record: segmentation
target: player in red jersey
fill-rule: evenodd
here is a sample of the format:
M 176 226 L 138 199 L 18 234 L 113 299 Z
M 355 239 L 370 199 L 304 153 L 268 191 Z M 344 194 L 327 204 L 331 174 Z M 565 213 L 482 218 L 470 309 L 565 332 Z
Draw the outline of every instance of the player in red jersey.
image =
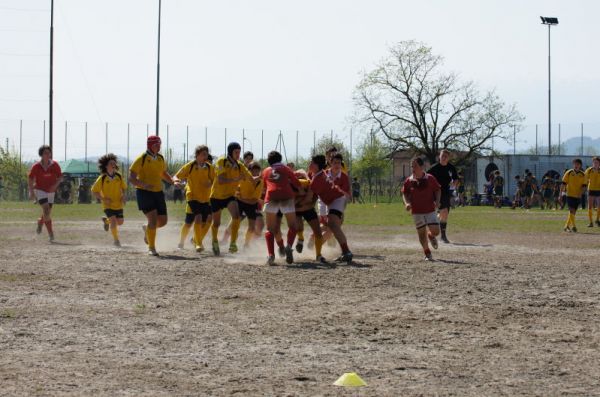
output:
M 402 190 L 404 203 L 407 211 L 411 211 L 418 235 L 425 254 L 425 260 L 429 261 L 433 260 L 429 247 L 428 240 L 430 241 L 433 248 L 437 250 L 438 244 L 436 237 L 440 232 L 439 222 L 436 213 L 436 208 L 439 208 L 442 193 L 440 185 L 434 176 L 425 172 L 423 159 L 419 158 L 412 159 L 412 175 L 404 181 Z
M 326 172 L 328 177 L 332 180 L 334 184 L 344 191 L 348 199 L 351 199 L 351 189 L 349 177 L 344 170 L 344 163 L 342 154 L 336 152 L 330 159 L 328 163 L 329 167 Z M 325 231 L 323 235 L 323 241 L 325 242 L 329 241 L 332 235 L 332 231 L 325 227 Z M 327 215 L 325 210 L 322 214 L 323 225 L 327 225 Z M 335 247 L 335 242 L 331 239 L 331 245 Z M 343 216 L 341 221 L 343 225 Z
M 274 249 L 275 236 L 281 233 L 280 227 L 281 223 L 277 220 L 277 213 L 281 212 L 286 219 L 288 225 L 287 244 L 285 248 L 286 262 L 293 263 L 293 251 L 292 246 L 296 236 L 296 221 L 295 204 L 294 200 L 295 196 L 294 188 L 298 190 L 301 186 L 297 178 L 289 167 L 281 163 L 282 157 L 280 153 L 276 151 L 272 151 L 268 155 L 267 159 L 270 166 L 263 171 L 263 179 L 266 190 L 264 202 L 264 210 L 266 217 L 267 232 L 265 234 L 268 252 L 267 264 L 273 265 L 275 260 Z
M 51 214 L 55 193 L 58 186 L 62 180 L 62 172 L 58 163 L 52 160 L 52 150 L 50 146 L 44 145 L 39 148 L 38 153 L 41 159 L 37 162 L 33 164 L 28 176 L 29 197 L 41 206 L 42 214 L 37 223 L 37 234 L 41 234 L 44 224 L 47 229 L 50 242 L 54 241 L 54 235 L 52 225 Z
M 311 181 L 310 188 L 320 199 L 326 207 L 327 215 L 327 226 L 331 231 L 340 245 L 343 254 L 337 258 L 337 261 L 350 263 L 353 259 L 353 255 L 348 246 L 346 237 L 341 227 L 344 212 L 349 194 L 336 185 L 332 179 L 326 174 L 327 161 L 325 155 L 318 155 L 313 157 L 310 166 L 310 171 L 313 176 Z

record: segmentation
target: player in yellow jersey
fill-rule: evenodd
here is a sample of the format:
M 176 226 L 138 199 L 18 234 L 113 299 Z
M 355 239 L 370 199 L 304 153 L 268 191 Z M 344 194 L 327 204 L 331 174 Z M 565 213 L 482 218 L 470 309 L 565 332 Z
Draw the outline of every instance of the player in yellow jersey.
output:
M 173 184 L 173 179 L 167 171 L 166 163 L 163 157 L 159 152 L 161 147 L 161 139 L 157 136 L 149 136 L 147 139 L 147 151 L 138 157 L 131 166 L 129 178 L 130 183 L 136 187 L 136 196 L 139 210 L 143 212 L 147 219 L 147 225 L 143 225 L 144 233 L 144 240 L 148 245 L 148 254 L 154 256 L 158 256 L 156 249 L 156 230 L 166 225 L 168 220 L 166 203 L 162 185 L 163 180 Z
M 91 191 L 97 199 L 101 201 L 105 215 L 102 219 L 103 228 L 106 231 L 110 230 L 113 237 L 113 244 L 118 247 L 121 246 L 117 227 L 122 225 L 124 221 L 124 215 L 123 208 L 126 201 L 126 190 L 127 188 L 126 181 L 118 171 L 117 159 L 116 155 L 109 153 L 99 158 L 98 163 L 98 167 L 101 173 L 93 185 Z
M 597 212 L 596 221 L 595 219 L 596 226 L 600 226 L 600 157 L 594 157 L 593 160 L 592 167 L 590 167 L 585 171 L 588 193 L 588 215 L 589 223 L 588 227 L 594 227 L 593 214 L 593 209 L 596 208 Z
M 211 230 L 212 234 L 212 247 L 214 255 L 220 255 L 220 250 L 218 238 L 218 231 L 221 221 L 221 211 L 226 208 L 229 212 L 232 218 L 231 237 L 229 252 L 234 253 L 238 251 L 237 244 L 237 240 L 240 223 L 240 216 L 238 204 L 235 198 L 235 194 L 241 181 L 245 179 L 254 179 L 246 167 L 240 160 L 241 146 L 236 142 L 231 142 L 227 148 L 227 155 L 218 159 L 215 166 L 215 179 L 212 188 L 210 200 L 211 208 L 213 215 L 213 222 Z
M 584 192 L 586 183 L 586 176 L 582 168 L 582 159 L 576 159 L 572 161 L 573 168 L 566 171 L 563 177 L 562 182 L 561 192 L 566 192 L 566 201 L 569 211 L 568 217 L 563 231 L 570 232 L 577 232 L 575 221 L 576 212 L 581 202 L 582 193 Z
M 215 177 L 214 167 L 208 162 L 209 150 L 207 146 L 203 145 L 195 147 L 195 159 L 181 167 L 173 178 L 176 185 L 181 185 L 181 181 L 187 181 L 185 191 L 187 204 L 185 221 L 181 229 L 180 236 L 179 249 L 183 249 L 185 240 L 193 224 L 194 231 L 193 239 L 197 253 L 204 251 L 202 242 L 210 227 L 212 219 L 212 213 L 210 205 L 210 196 L 211 190 Z
M 254 178 L 255 179 L 245 179 L 241 181 L 236 196 L 238 204 L 240 216 L 248 218 L 248 226 L 245 237 L 245 242 L 244 246 L 247 247 L 252 239 L 257 236 L 255 223 L 259 212 L 259 202 L 260 204 L 264 188 L 264 184 L 262 178 L 260 178 L 261 172 L 261 167 L 259 163 L 255 162 L 251 162 L 248 166 L 248 168 Z

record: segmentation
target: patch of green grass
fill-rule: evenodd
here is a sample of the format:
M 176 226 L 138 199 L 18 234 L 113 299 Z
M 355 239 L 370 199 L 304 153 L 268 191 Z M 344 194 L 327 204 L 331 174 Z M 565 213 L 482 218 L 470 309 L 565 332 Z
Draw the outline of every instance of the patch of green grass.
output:
M 134 305 L 134 312 L 138 315 L 144 314 L 146 311 L 146 305 L 143 303 L 139 303 Z
M 494 231 L 528 233 L 541 232 L 560 233 L 566 216 L 566 211 L 543 211 L 537 208 L 526 211 L 520 209 L 514 210 L 507 208 L 497 209 L 490 207 L 461 207 L 451 211 L 450 220 L 451 227 L 457 231 Z M 347 225 L 380 227 L 413 227 L 413 222 L 410 213 L 405 210 L 403 204 L 398 202 L 379 204 L 349 204 L 344 218 Z M 58 222 L 97 221 L 103 214 L 100 204 L 72 204 L 70 205 L 54 205 L 53 218 Z M 0 202 L 0 227 L 9 227 L 11 222 L 34 221 L 39 215 L 39 207 L 29 202 Z M 180 203 L 174 204 L 168 201 L 168 211 L 171 222 L 179 223 L 183 221 L 185 214 L 185 205 Z M 141 221 L 145 219 L 143 214 L 138 210 L 135 202 L 130 201 L 125 208 L 125 218 L 129 220 Z M 578 213 L 578 222 L 581 229 L 587 224 L 586 214 L 583 210 Z M 222 223 L 228 223 L 229 217 L 225 210 Z M 595 228 L 590 231 L 596 233 L 599 229 Z
M 17 315 L 15 310 L 6 308 L 1 311 L 0 312 L 0 318 L 5 318 L 9 319 L 16 318 Z

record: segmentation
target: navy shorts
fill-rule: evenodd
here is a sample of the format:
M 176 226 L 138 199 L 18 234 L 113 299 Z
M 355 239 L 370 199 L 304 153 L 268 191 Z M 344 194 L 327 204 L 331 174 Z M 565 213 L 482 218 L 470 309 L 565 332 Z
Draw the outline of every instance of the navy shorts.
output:
M 258 204 L 249 204 L 239 200 L 238 201 L 239 212 L 241 216 L 244 216 L 251 220 L 255 220 L 257 217 L 258 208 Z
M 580 206 L 581 202 L 581 199 L 579 198 L 571 197 L 567 196 L 566 199 L 568 208 L 571 209 L 576 209 Z
M 313 208 L 303 211 L 296 212 L 296 216 L 299 218 L 303 218 L 306 222 L 310 222 L 313 220 L 318 219 L 318 216 L 314 208 Z
M 124 218 L 124 213 L 123 209 L 116 210 L 112 209 L 105 209 L 104 212 L 107 218 L 110 218 L 114 216 L 117 218 Z
M 224 199 L 220 199 L 212 198 L 210 199 L 210 203 L 211 209 L 213 213 L 218 212 L 224 209 L 226 209 L 230 202 L 234 202 L 236 201 L 235 197 L 232 196 Z
M 154 192 L 146 190 L 140 189 L 136 189 L 136 196 L 138 205 L 138 209 L 145 214 L 152 211 L 156 210 L 158 215 L 167 215 L 167 208 L 165 198 L 163 191 L 158 192 Z
M 441 194 L 440 205 L 439 209 L 446 209 L 450 212 L 451 203 L 450 205 L 451 199 L 451 195 L 450 191 L 446 190 L 442 190 Z
M 191 200 L 186 202 L 191 212 L 187 212 L 186 215 L 185 223 L 190 224 L 194 222 L 196 216 L 201 215 L 202 222 L 205 223 L 210 215 L 212 214 L 211 208 L 209 203 L 203 203 L 196 200 Z
M 588 192 L 588 196 L 593 197 L 600 197 L 600 190 L 589 190 Z

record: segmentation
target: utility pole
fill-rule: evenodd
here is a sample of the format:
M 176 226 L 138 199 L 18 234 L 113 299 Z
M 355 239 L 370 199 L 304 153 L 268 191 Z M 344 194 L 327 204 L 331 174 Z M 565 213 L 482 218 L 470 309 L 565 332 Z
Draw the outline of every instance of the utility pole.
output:
M 53 144 L 53 59 L 54 47 L 53 43 L 54 33 L 54 0 L 51 0 L 51 10 L 50 33 L 50 62 L 49 85 L 49 145 L 52 150 Z
M 162 0 L 158 0 L 158 29 L 157 52 L 157 74 L 156 85 L 157 83 L 156 92 L 156 119 L 155 130 L 156 128 L 155 134 L 159 137 L 159 114 L 160 92 L 160 55 L 161 33 L 161 12 Z

